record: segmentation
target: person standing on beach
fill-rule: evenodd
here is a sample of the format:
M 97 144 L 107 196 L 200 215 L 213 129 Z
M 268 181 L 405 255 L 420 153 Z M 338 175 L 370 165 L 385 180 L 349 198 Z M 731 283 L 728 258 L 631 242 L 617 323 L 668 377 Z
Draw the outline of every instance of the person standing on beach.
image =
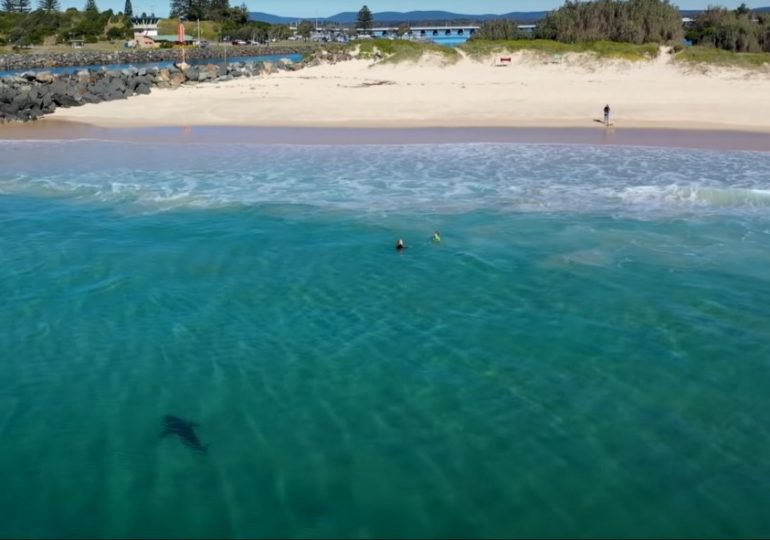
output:
M 607 103 L 604 108 L 603 110 L 604 114 L 604 122 L 606 126 L 609 126 L 610 107 Z

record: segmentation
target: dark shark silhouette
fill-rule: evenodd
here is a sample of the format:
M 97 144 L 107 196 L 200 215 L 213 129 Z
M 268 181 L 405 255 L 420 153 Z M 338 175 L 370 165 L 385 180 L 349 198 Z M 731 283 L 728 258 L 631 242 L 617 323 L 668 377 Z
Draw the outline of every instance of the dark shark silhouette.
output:
M 199 427 L 198 423 L 188 421 L 172 415 L 165 415 L 163 422 L 164 428 L 161 434 L 162 438 L 172 435 L 177 436 L 185 445 L 198 452 L 205 454 L 209 445 L 203 445 L 195 432 L 195 428 Z

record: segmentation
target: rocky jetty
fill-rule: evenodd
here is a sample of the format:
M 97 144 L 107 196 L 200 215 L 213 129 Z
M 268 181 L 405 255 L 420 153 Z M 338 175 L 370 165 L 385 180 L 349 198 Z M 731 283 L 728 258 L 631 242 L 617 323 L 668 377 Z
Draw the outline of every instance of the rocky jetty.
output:
M 288 60 L 271 63 L 261 62 L 251 63 L 237 62 L 226 65 L 214 64 L 145 69 L 132 67 L 120 70 L 83 70 L 69 74 L 55 75 L 48 72 L 33 72 L 0 78 L 0 122 L 30 121 L 51 113 L 58 107 L 69 107 L 128 98 L 135 95 L 148 94 L 155 88 L 176 88 L 184 84 L 199 84 L 231 80 L 235 78 L 267 75 L 280 70 L 295 70 L 322 62 L 335 62 L 350 59 L 349 54 L 317 52 L 296 65 Z
M 180 49 L 142 49 L 110 52 L 90 51 L 76 51 L 61 53 L 23 54 L 12 54 L 0 55 L 0 70 L 9 71 L 39 69 L 116 64 L 135 64 L 172 61 L 177 61 L 181 59 Z M 245 46 L 227 47 L 227 54 L 232 57 L 241 56 L 282 55 L 303 54 L 308 50 L 288 47 Z M 190 60 L 223 59 L 223 49 L 218 47 L 208 48 L 188 48 L 185 52 L 186 59 Z

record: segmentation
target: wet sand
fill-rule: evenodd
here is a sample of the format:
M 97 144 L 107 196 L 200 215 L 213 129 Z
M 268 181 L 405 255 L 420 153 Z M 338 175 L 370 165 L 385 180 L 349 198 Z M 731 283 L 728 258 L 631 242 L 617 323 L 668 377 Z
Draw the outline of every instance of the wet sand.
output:
M 619 128 L 598 126 L 590 128 L 328 128 L 296 127 L 191 126 L 127 128 L 109 128 L 74 122 L 45 119 L 33 123 L 0 125 L 0 140 L 53 140 L 94 139 L 133 142 L 156 142 L 160 144 L 198 143 L 305 144 L 309 145 L 324 144 L 344 145 L 349 144 L 409 144 L 494 142 L 507 143 L 572 144 L 661 147 L 734 150 L 770 151 L 770 133 L 725 131 Z

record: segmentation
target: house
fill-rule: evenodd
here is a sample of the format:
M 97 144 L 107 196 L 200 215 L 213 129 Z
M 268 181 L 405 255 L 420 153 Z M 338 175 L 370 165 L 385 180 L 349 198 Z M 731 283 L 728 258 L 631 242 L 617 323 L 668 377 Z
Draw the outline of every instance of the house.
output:
M 152 37 L 141 35 L 135 35 L 132 41 L 133 43 L 129 47 L 144 48 L 155 48 L 159 47 L 159 43 L 156 42 Z
M 136 17 L 132 17 L 131 21 L 132 23 L 132 28 L 135 36 L 140 35 L 151 37 L 158 36 L 158 23 L 160 19 L 152 15 L 153 16 Z
M 157 35 L 152 38 L 154 42 L 158 45 L 164 43 L 178 44 L 180 43 L 178 34 L 167 34 L 165 35 Z M 185 34 L 184 39 L 184 45 L 192 45 L 195 40 L 192 36 Z

